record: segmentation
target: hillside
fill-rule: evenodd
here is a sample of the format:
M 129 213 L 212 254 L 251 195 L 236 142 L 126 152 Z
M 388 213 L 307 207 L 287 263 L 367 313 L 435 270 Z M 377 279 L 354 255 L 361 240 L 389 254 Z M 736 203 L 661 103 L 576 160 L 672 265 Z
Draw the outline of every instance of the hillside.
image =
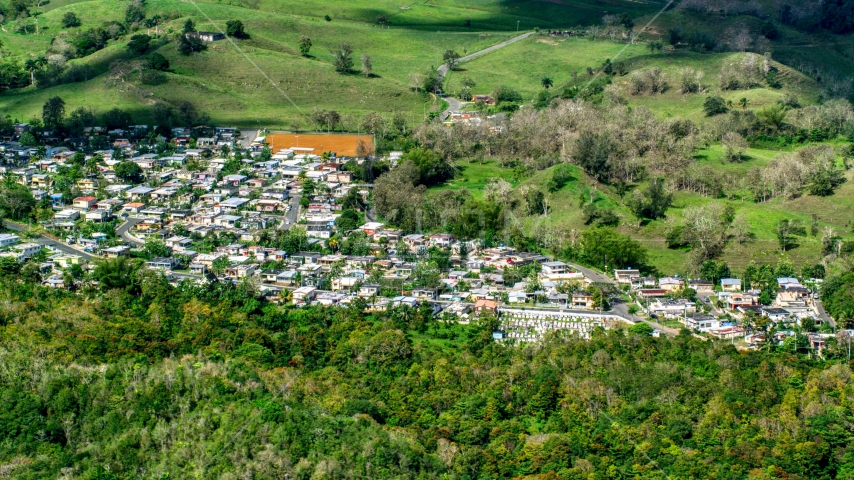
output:
M 82 105 L 104 111 L 115 106 L 132 112 L 141 122 L 150 120 L 150 105 L 160 101 L 173 104 L 189 99 L 214 121 L 250 127 L 311 128 L 305 117 L 314 109 L 330 109 L 357 116 L 373 111 L 405 113 L 414 124 L 422 120 L 427 112 L 441 106 L 434 98 L 412 91 L 408 76 L 439 65 L 443 51 L 473 52 L 508 38 L 518 29 L 595 23 L 602 14 L 597 8 L 581 3 L 574 6 L 528 1 L 507 5 L 492 0 L 473 6 L 466 2 L 424 2 L 402 7 L 394 3 L 356 2 L 331 5 L 327 2 L 286 2 L 264 1 L 228 4 L 216 2 L 179 3 L 163 0 L 145 2 L 145 16 L 162 18 L 156 29 L 140 25 L 137 33 L 158 34 L 166 44 L 154 49 L 169 60 L 171 67 L 164 85 L 145 85 L 133 77 L 117 85 L 106 75 L 114 62 L 131 60 L 124 47 L 132 31 L 112 42 L 102 51 L 68 62 L 92 68 L 86 80 L 40 90 L 29 88 L 7 91 L 0 98 L 0 107 L 14 118 L 25 119 L 35 116 L 46 99 L 58 95 L 65 99 L 70 110 Z M 9 22 L 0 37 L 7 52 L 23 61 L 48 49 L 52 38 L 70 38 L 85 29 L 99 27 L 106 22 L 122 22 L 127 4 L 112 0 L 50 1 L 41 8 L 33 6 L 32 13 L 40 13 L 36 23 L 32 17 Z M 224 30 L 226 21 L 236 19 L 243 21 L 250 38 L 235 40 L 239 50 L 228 41 L 213 42 L 208 50 L 186 58 L 177 53 L 174 38 L 187 19 L 192 19 L 199 29 Z M 357 74 L 343 76 L 334 72 L 330 51 L 346 40 L 354 48 L 357 71 L 361 54 L 368 53 L 373 61 L 373 78 Z M 61 19 L 70 11 L 84 21 L 80 27 L 63 28 Z M 655 7 L 654 3 L 617 2 L 640 14 Z M 313 44 L 308 58 L 300 55 L 298 43 L 302 35 L 310 37 Z M 23 24 L 34 28 L 38 23 L 38 33 L 25 34 L 15 33 Z

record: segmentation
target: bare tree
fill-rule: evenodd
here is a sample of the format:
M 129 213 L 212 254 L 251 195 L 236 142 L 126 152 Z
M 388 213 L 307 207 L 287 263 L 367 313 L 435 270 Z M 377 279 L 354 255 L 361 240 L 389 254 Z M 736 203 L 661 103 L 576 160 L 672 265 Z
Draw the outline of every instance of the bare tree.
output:
M 366 53 L 361 56 L 362 68 L 363 72 L 366 77 L 372 77 L 373 75 L 372 64 L 372 60 L 370 56 Z

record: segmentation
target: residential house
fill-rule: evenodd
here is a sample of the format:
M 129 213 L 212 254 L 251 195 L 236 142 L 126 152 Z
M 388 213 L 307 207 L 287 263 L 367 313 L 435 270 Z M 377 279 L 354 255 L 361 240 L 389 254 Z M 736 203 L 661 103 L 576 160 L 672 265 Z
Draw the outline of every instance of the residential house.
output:
M 383 224 L 379 222 L 369 222 L 359 227 L 359 229 L 363 231 L 368 236 L 374 236 L 377 232 L 381 230 L 383 226 Z
M 80 217 L 80 210 L 64 209 L 54 214 L 54 219 L 59 222 L 72 222 L 76 220 Z
M 316 296 L 317 288 L 309 286 L 306 286 L 295 289 L 292 294 L 292 300 L 295 305 L 306 305 L 310 303 Z
M 82 196 L 73 199 L 72 206 L 75 208 L 82 210 L 88 210 L 95 206 L 97 202 L 96 198 L 92 196 Z
M 662 315 L 666 318 L 671 318 L 682 317 L 690 313 L 696 312 L 696 304 L 685 299 L 675 299 L 673 300 L 659 299 L 649 305 L 648 310 L 649 313 L 655 315 Z
M 712 330 L 721 328 L 726 323 L 713 316 L 695 313 L 687 315 L 684 320 L 686 325 L 689 329 L 698 330 L 701 332 L 706 333 Z
M 155 270 L 170 271 L 176 268 L 180 265 L 180 261 L 176 258 L 172 257 L 156 257 L 146 262 L 147 267 Z
M 723 292 L 741 292 L 742 288 L 741 280 L 736 278 L 722 278 L 721 281 L 721 288 Z
M 94 222 L 99 223 L 106 221 L 108 221 L 111 217 L 108 211 L 102 210 L 95 210 L 86 212 L 85 216 L 85 220 Z
M 499 306 L 498 302 L 492 300 L 483 299 L 475 301 L 474 310 L 477 314 L 485 314 L 487 313 L 496 314 Z
M 379 295 L 380 289 L 380 285 L 372 283 L 361 284 L 358 294 L 358 296 L 367 298 L 368 297 Z
M 787 319 L 791 317 L 791 313 L 787 310 L 782 308 L 772 307 L 761 307 L 759 312 L 762 316 L 766 316 L 774 322 L 778 322 Z
M 674 292 L 683 288 L 684 283 L 681 279 L 673 277 L 663 277 L 665 278 L 660 278 L 658 282 L 659 288 L 668 292 Z
M 632 280 L 635 278 L 640 277 L 640 271 L 635 269 L 615 269 L 614 272 L 615 278 L 618 284 L 632 284 Z
M 416 288 L 411 291 L 411 296 L 423 301 L 432 301 L 436 300 L 437 296 L 437 292 L 435 289 L 427 288 Z
M 758 299 L 753 295 L 749 293 L 734 292 L 725 296 L 725 301 L 728 309 L 736 309 L 740 307 L 749 307 L 758 305 Z
M 103 255 L 108 258 L 116 258 L 122 256 L 127 256 L 131 247 L 122 245 L 121 246 L 117 246 L 104 249 L 102 252 Z
M 149 187 L 143 186 L 137 186 L 126 191 L 130 196 L 131 200 L 135 202 L 142 200 L 149 199 L 150 195 L 155 189 Z
M 593 297 L 591 293 L 583 291 L 574 291 L 571 296 L 571 308 L 578 309 L 594 309 L 594 304 Z
M 699 294 L 706 294 L 706 295 L 714 293 L 714 283 L 710 281 L 702 279 L 688 279 L 688 286 L 693 289 Z

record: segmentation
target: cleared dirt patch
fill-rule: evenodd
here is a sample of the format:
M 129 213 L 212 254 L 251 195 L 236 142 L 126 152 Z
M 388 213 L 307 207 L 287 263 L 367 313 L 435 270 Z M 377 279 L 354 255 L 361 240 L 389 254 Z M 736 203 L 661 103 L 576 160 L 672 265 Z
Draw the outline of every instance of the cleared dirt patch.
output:
M 286 133 L 272 133 L 267 135 L 266 142 L 271 148 L 274 153 L 280 150 L 296 147 L 301 148 L 314 148 L 313 154 L 318 155 L 328 151 L 332 152 L 339 156 L 363 156 L 367 153 L 372 154 L 374 150 L 373 137 L 369 135 L 337 134 L 318 134 L 302 133 L 298 134 Z M 360 153 L 360 141 L 363 145 Z

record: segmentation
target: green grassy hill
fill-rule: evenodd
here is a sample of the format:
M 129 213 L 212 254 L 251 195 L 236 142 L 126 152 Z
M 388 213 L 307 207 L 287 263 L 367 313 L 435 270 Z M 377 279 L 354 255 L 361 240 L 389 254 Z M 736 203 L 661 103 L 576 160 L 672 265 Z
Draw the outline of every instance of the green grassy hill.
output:
M 170 60 L 172 70 L 165 85 L 114 85 L 104 78 L 113 62 L 130 60 L 123 46 L 130 33 L 96 54 L 69 62 L 94 66 L 97 76 L 87 81 L 40 90 L 32 87 L 0 95 L 0 109 L 19 120 L 37 116 L 44 100 L 57 94 L 66 100 L 69 111 L 79 106 L 90 106 L 101 112 L 115 106 L 130 110 L 145 120 L 151 103 L 190 100 L 216 122 L 248 126 L 309 128 L 303 116 L 313 109 L 333 109 L 356 116 L 373 111 L 387 112 L 402 111 L 415 123 L 422 120 L 430 110 L 440 108 L 440 103 L 434 98 L 411 91 L 408 76 L 439 65 L 443 51 L 473 52 L 512 37 L 519 30 L 594 23 L 606 12 L 592 2 L 568 3 L 482 1 L 428 1 L 403 5 L 391 2 L 329 2 L 325 0 L 290 2 L 263 0 L 240 2 L 182 2 L 150 0 L 145 8 L 147 18 L 156 15 L 173 19 L 158 26 L 157 32 L 173 39 L 187 18 L 192 18 L 200 30 L 222 30 L 228 20 L 240 19 L 252 38 L 235 41 L 240 50 L 228 41 L 215 42 L 206 52 L 190 57 L 179 56 L 173 40 L 157 50 Z M 22 60 L 46 52 L 53 37 L 68 38 L 82 30 L 97 27 L 108 21 L 122 21 L 127 3 L 114 0 L 59 0 L 31 10 L 38 15 L 38 34 L 14 34 L 21 23 L 33 23 L 33 18 L 7 22 L 0 36 L 7 53 Z M 330 50 L 346 40 L 354 47 L 357 69 L 363 52 L 372 56 L 375 77 L 369 78 L 356 74 L 343 76 L 334 72 Z M 657 7 L 657 3 L 618 2 L 613 5 L 640 15 Z M 60 20 L 68 12 L 73 12 L 83 21 L 80 27 L 64 29 Z M 308 59 L 299 55 L 297 43 L 303 34 L 314 42 Z M 387 21 L 385 28 L 376 22 L 382 15 Z M 138 33 L 156 33 L 153 29 L 141 28 Z

